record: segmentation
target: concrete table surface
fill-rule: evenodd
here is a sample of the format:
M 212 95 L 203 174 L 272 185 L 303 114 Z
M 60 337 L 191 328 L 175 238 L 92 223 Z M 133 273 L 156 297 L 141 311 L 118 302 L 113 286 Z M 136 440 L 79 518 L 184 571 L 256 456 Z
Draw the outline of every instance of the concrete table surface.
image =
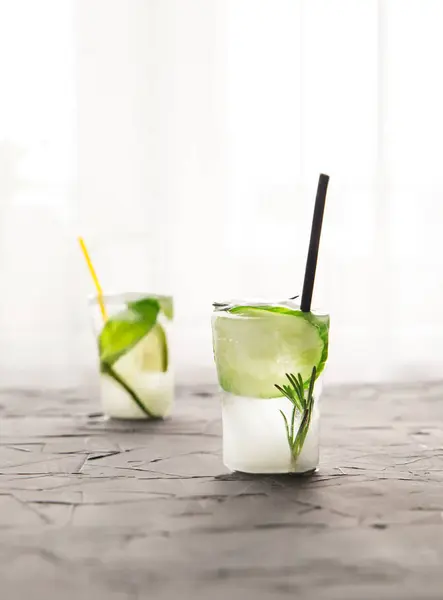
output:
M 418 385 L 332 388 L 324 394 L 322 427 L 323 449 L 320 471 L 309 479 L 280 476 L 251 476 L 228 473 L 221 463 L 221 427 L 219 409 L 214 388 L 180 389 L 173 417 L 163 422 L 138 423 L 103 420 L 95 393 L 88 389 L 3 389 L 0 396 L 0 594 L 1 600 L 46 600 L 227 599 L 254 599 L 299 598 L 303 600 L 443 599 L 443 384 Z

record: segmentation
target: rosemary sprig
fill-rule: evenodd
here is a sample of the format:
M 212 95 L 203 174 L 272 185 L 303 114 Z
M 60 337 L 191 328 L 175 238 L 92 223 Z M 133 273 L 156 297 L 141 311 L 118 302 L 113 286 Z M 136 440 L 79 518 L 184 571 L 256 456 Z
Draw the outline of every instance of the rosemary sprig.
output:
M 314 366 L 312 372 L 306 397 L 305 396 L 304 386 L 302 377 L 300 373 L 296 376 L 292 374 L 285 374 L 290 384 L 282 386 L 275 384 L 275 387 L 293 404 L 293 408 L 291 418 L 289 423 L 284 411 L 280 410 L 285 426 L 288 442 L 293 460 L 297 460 L 303 447 L 309 428 L 311 420 L 314 402 L 313 392 L 316 375 L 316 367 Z M 297 432 L 294 431 L 295 423 L 295 418 L 297 413 L 301 413 L 301 422 Z

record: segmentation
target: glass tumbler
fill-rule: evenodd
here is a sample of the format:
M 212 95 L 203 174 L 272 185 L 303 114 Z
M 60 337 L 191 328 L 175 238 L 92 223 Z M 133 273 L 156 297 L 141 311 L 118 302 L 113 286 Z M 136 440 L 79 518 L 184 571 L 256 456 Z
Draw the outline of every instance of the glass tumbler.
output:
M 98 349 L 101 404 L 106 417 L 120 419 L 157 419 L 165 417 L 171 413 L 174 396 L 174 380 L 171 362 L 170 336 L 173 314 L 172 297 L 155 295 L 147 293 L 104 294 L 100 299 L 96 296 L 91 297 L 89 302 Z
M 316 313 L 303 313 L 295 302 L 267 303 L 236 301 L 214 305 L 212 323 L 214 355 L 221 392 L 223 431 L 223 461 L 229 470 L 250 473 L 283 473 L 306 474 L 316 470 L 319 462 L 319 426 L 322 379 L 321 374 L 328 357 L 329 315 Z

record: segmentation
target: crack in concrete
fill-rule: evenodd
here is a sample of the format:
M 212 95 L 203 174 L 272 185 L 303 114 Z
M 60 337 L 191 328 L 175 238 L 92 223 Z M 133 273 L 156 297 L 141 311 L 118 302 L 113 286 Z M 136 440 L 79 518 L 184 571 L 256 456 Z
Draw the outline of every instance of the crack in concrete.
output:
M 36 509 L 27 502 L 23 500 L 15 494 L 11 494 L 16 501 L 22 506 L 34 514 L 46 525 L 48 525 L 52 523 L 50 518 Z

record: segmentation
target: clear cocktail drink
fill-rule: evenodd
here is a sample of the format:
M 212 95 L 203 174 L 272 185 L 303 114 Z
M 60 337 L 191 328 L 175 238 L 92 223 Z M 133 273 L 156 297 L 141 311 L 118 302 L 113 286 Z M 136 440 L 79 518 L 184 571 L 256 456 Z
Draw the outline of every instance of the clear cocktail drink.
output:
M 166 296 L 128 293 L 102 296 L 107 315 L 105 323 L 97 298 L 92 298 L 90 303 L 93 313 L 99 355 L 101 400 L 104 414 L 109 417 L 123 419 L 163 418 L 171 412 L 174 395 L 174 381 L 171 362 L 169 334 L 173 313 L 172 297 Z
M 223 427 L 223 461 L 230 470 L 252 473 L 307 473 L 317 469 L 319 458 L 319 406 L 321 391 L 321 375 L 328 356 L 329 315 L 312 312 L 302 312 L 294 301 L 275 303 L 237 302 L 215 305 L 212 321 L 214 354 L 221 392 Z

